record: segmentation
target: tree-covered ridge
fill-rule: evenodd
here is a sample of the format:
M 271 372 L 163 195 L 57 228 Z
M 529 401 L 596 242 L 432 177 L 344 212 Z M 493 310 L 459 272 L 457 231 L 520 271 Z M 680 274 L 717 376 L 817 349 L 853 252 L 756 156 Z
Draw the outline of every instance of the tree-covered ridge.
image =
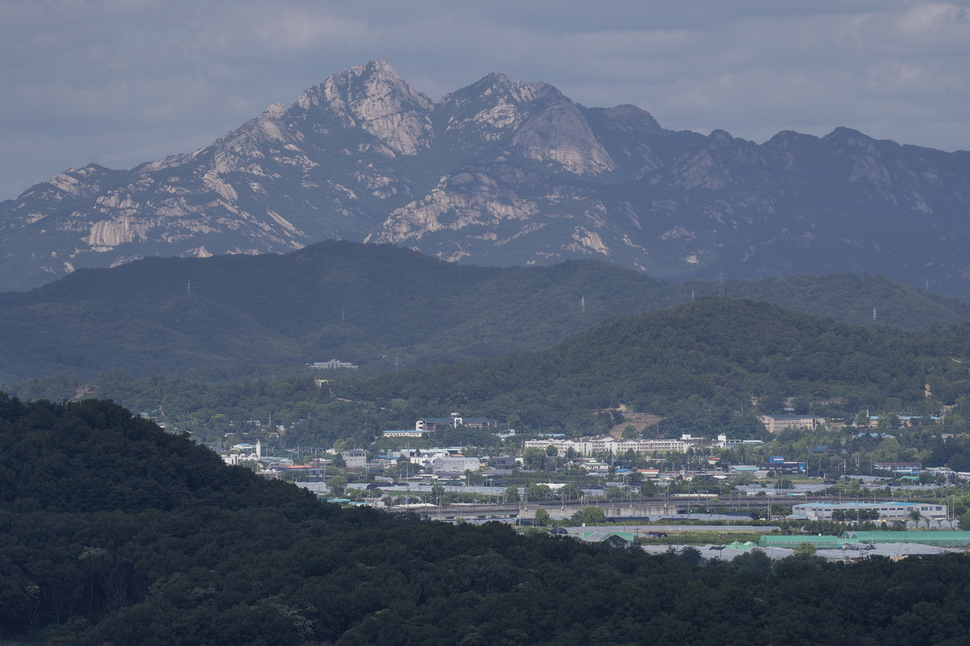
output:
M 0 392 L 0 433 L 3 449 L 0 453 L 0 507 L 15 512 L 89 513 L 106 511 L 125 512 L 152 510 L 168 511 L 204 505 L 235 509 L 247 506 L 247 496 L 258 491 L 264 497 L 274 486 L 255 478 L 245 469 L 228 469 L 215 453 L 183 436 L 166 433 L 154 423 L 131 415 L 128 410 L 114 404 L 91 399 L 62 404 L 40 401 L 27 404 Z
M 693 408 L 731 412 L 732 419 L 708 428 L 708 433 L 755 429 L 754 412 L 779 412 L 786 399 L 793 396 L 821 415 L 852 416 L 864 408 L 882 409 L 889 398 L 910 412 L 938 411 L 943 404 L 955 404 L 970 393 L 970 366 L 960 360 L 970 354 L 970 326 L 962 325 L 921 333 L 884 328 L 869 329 L 796 313 L 762 303 L 716 298 L 703 300 L 669 311 L 647 313 L 608 321 L 553 348 L 474 363 L 459 364 L 420 371 L 391 374 L 352 384 L 347 391 L 353 398 L 383 402 L 399 397 L 420 408 L 460 407 L 502 419 L 513 415 L 527 427 L 551 428 L 564 423 L 574 433 L 594 429 L 591 411 L 623 404 L 635 410 L 675 416 Z
M 467 416 L 484 416 L 521 432 L 563 432 L 575 435 L 606 431 L 615 421 L 594 411 L 625 405 L 635 411 L 665 416 L 662 422 L 648 431 L 663 436 L 728 434 L 739 438 L 763 435 L 760 413 L 781 413 L 787 407 L 850 423 L 863 411 L 899 415 L 938 415 L 946 405 L 948 432 L 966 432 L 970 385 L 970 324 L 956 324 L 925 332 L 853 326 L 760 303 L 724 298 L 703 298 L 669 311 L 648 312 L 605 322 L 545 350 L 512 353 L 499 358 L 393 372 L 369 378 L 360 371 L 300 371 L 234 382 L 210 383 L 185 377 L 136 379 L 122 373 L 107 373 L 90 382 L 64 375 L 17 385 L 14 392 L 23 398 L 60 400 L 83 396 L 109 398 L 215 445 L 241 432 L 246 419 L 285 426 L 284 446 L 330 447 L 340 438 L 356 446 L 368 446 L 384 429 L 411 428 L 417 418 L 460 412 Z M 327 383 L 317 386 L 313 379 L 323 377 Z
M 573 261 L 547 267 L 489 268 L 450 264 L 401 248 L 330 241 L 286 255 L 222 256 L 204 259 L 151 258 L 107 270 L 83 270 L 31 292 L 0 294 L 0 381 L 13 382 L 67 372 L 89 379 L 107 371 L 123 371 L 140 377 L 192 373 L 219 380 L 242 378 L 335 358 L 358 364 L 365 373 L 435 365 L 548 347 L 608 319 L 644 311 L 673 308 L 704 296 L 720 295 L 768 301 L 796 310 L 863 325 L 877 324 L 920 329 L 967 320 L 970 306 L 880 278 L 845 275 L 664 285 L 637 272 L 597 261 Z
M 167 435 L 110 402 L 90 401 L 74 404 L 24 403 L 0 394 L 0 437 L 4 492 L 0 506 L 0 639 L 73 644 L 456 644 L 621 644 L 656 640 L 690 644 L 769 643 L 959 644 L 970 627 L 970 561 L 963 555 L 893 563 L 881 558 L 846 567 L 801 557 L 773 565 L 756 552 L 734 562 L 698 567 L 693 554 L 658 556 L 542 535 L 520 536 L 504 525 L 453 526 L 361 509 L 342 510 L 319 502 L 291 485 L 266 481 L 239 467 L 228 467 L 183 436 Z M 109 501 L 71 496 L 71 489 L 90 486 L 103 479 Z M 176 491 L 167 500 L 155 491 Z

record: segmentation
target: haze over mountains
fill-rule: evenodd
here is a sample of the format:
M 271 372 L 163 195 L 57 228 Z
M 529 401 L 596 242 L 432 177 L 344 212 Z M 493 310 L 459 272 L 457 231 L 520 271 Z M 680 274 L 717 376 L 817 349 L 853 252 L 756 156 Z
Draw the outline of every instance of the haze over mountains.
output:
M 843 127 L 822 138 L 783 131 L 760 146 L 717 130 L 709 135 L 664 130 L 648 113 L 636 107 L 588 108 L 574 103 L 549 84 L 516 82 L 496 73 L 434 101 L 411 88 L 386 62 L 376 61 L 335 74 L 304 92 L 290 108 L 280 104 L 200 150 L 120 171 L 94 165 L 71 169 L 0 205 L 0 290 L 30 289 L 83 267 L 107 267 L 150 256 L 204 257 L 215 254 L 285 252 L 330 238 L 404 245 L 444 259 L 487 265 L 551 264 L 568 258 L 600 258 L 665 279 L 784 276 L 796 273 L 869 272 L 963 298 L 970 297 L 970 261 L 964 252 L 970 236 L 966 195 L 970 195 L 970 152 L 949 153 L 876 140 Z

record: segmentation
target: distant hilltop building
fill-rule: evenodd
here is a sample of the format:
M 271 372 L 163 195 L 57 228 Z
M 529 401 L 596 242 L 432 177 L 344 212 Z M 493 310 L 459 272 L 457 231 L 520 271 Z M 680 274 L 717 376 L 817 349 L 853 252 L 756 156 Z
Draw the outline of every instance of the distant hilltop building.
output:
M 545 450 L 549 445 L 556 448 L 558 455 L 566 455 L 566 451 L 570 449 L 583 456 L 591 456 L 597 453 L 607 452 L 618 455 L 630 450 L 638 454 L 646 454 L 675 452 L 684 453 L 700 444 L 701 440 L 686 434 L 679 439 L 658 439 L 654 440 L 640 439 L 617 439 L 610 435 L 589 436 L 578 439 L 554 439 L 526 440 L 523 448 L 539 448 Z
M 813 430 L 817 428 L 819 423 L 825 421 L 817 417 L 809 415 L 762 415 L 761 419 L 770 433 L 777 433 L 791 429 L 804 429 Z
M 415 430 L 430 432 L 434 432 L 436 427 L 440 425 L 446 425 L 456 429 L 459 425 L 468 428 L 477 428 L 482 429 L 489 426 L 489 421 L 487 418 L 467 417 L 463 417 L 458 413 L 452 413 L 450 417 L 446 418 L 422 418 L 417 420 L 415 426 Z
M 340 453 L 345 462 L 346 468 L 366 468 L 367 464 L 367 454 L 365 450 L 361 449 L 351 449 Z
M 891 461 L 887 462 L 877 462 L 873 464 L 873 468 L 878 471 L 887 471 L 899 475 L 919 476 L 922 471 L 921 463 L 915 462 L 904 462 Z
M 413 429 L 405 429 L 401 430 L 382 430 L 382 437 L 393 438 L 423 438 L 428 432 L 424 430 Z
M 458 413 L 452 413 L 450 417 L 444 418 L 421 418 L 416 421 L 414 429 L 394 430 L 383 430 L 381 436 L 391 438 L 422 438 L 435 431 L 438 426 L 445 426 L 453 428 L 461 427 L 483 429 L 488 427 L 490 422 L 487 418 L 469 417 L 463 417 Z
M 308 364 L 311 368 L 318 369 L 336 369 L 341 368 L 358 370 L 358 366 L 349 362 L 343 362 L 333 358 L 332 360 L 324 362 L 315 362 Z

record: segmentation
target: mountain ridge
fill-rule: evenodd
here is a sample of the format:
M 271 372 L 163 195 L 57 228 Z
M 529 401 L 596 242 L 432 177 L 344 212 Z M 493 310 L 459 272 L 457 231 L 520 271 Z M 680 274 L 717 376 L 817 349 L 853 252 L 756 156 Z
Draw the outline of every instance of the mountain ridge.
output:
M 835 275 L 735 281 L 694 281 L 684 284 L 663 284 L 634 270 L 598 260 L 572 260 L 549 266 L 502 268 L 450 263 L 395 246 L 326 241 L 286 254 L 197 258 L 149 258 L 108 269 L 84 269 L 31 291 L 0 293 L 0 381 L 12 382 L 64 373 L 89 377 L 106 371 L 123 371 L 142 376 L 192 371 L 217 380 L 255 374 L 337 358 L 360 365 L 362 374 L 481 358 L 546 347 L 605 320 L 649 310 L 669 309 L 709 295 L 771 302 L 791 310 L 824 316 L 848 323 L 924 329 L 970 321 L 970 305 L 875 276 Z
M 326 238 L 398 244 L 447 260 L 497 266 L 550 264 L 571 258 L 600 258 L 665 279 L 712 278 L 722 272 L 737 278 L 844 272 L 877 274 L 951 295 L 970 297 L 970 262 L 961 251 L 969 240 L 970 155 L 877 141 L 849 128 L 837 128 L 822 138 L 784 130 L 760 145 L 718 130 L 707 135 L 663 129 L 649 113 L 637 107 L 588 108 L 572 101 L 551 84 L 514 81 L 497 72 L 433 101 L 410 86 L 383 60 L 341 71 L 303 92 L 289 108 L 279 103 L 201 149 L 119 171 L 93 165 L 68 170 L 0 205 L 0 290 L 26 290 L 82 267 L 107 267 L 150 256 L 206 257 L 210 255 L 286 253 Z

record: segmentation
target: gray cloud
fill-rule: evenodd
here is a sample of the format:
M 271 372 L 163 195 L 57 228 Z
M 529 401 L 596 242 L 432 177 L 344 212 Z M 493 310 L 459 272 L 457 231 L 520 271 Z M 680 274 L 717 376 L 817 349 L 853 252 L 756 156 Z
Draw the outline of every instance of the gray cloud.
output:
M 497 71 L 519 80 L 549 82 L 588 107 L 633 103 L 651 112 L 664 127 L 708 132 L 716 127 L 759 142 L 786 128 L 820 136 L 843 124 L 876 137 L 949 150 L 970 148 L 970 10 L 955 3 L 851 0 L 790 3 L 763 0 L 665 2 L 511 1 L 458 3 L 441 0 L 333 2 L 282 0 L 277 2 L 81 0 L 36 2 L 0 1 L 0 199 L 10 197 L 68 167 L 94 161 L 113 167 L 124 167 L 202 146 L 276 102 L 291 103 L 300 91 L 345 68 L 379 58 L 389 61 L 407 81 L 434 99 Z

